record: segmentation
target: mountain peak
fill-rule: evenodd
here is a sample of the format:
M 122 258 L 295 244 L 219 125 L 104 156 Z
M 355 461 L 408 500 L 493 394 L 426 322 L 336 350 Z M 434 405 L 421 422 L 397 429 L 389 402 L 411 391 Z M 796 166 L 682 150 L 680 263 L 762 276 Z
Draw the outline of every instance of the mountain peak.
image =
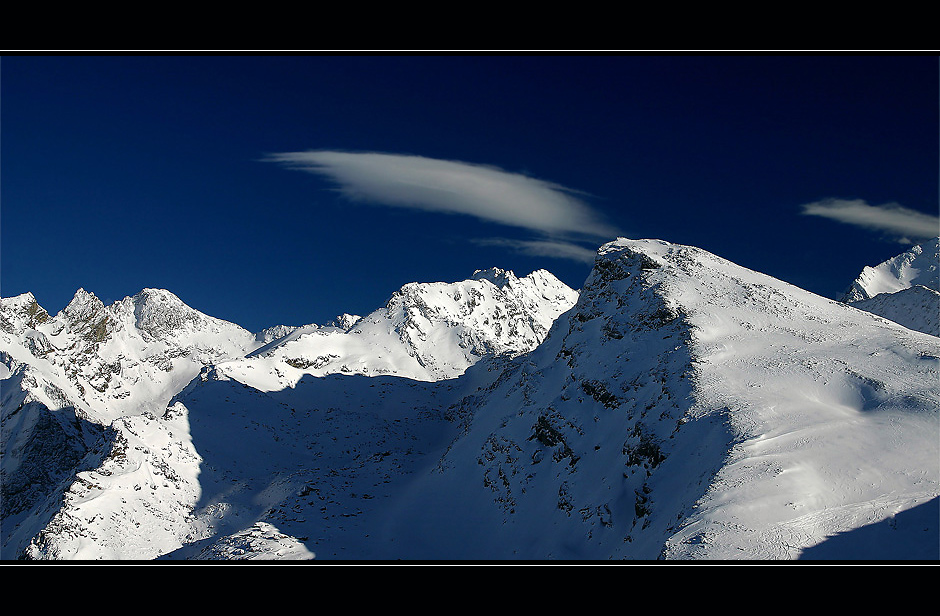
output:
M 158 339 L 179 329 L 186 323 L 195 323 L 201 321 L 201 314 L 188 306 L 173 293 L 161 289 L 145 288 L 133 297 L 134 313 L 137 327 Z
M 0 299 L 0 329 L 12 333 L 19 333 L 26 328 L 33 328 L 49 319 L 49 315 L 39 304 L 31 292 L 27 292 L 17 296 Z
M 171 292 L 165 289 L 155 288 L 145 288 L 133 296 L 134 299 L 146 301 L 170 301 L 182 303 L 178 296 Z
M 940 237 L 913 246 L 908 250 L 877 265 L 864 267 L 858 278 L 854 281 L 839 300 L 847 303 L 869 299 L 883 293 L 892 293 L 918 285 L 940 292 Z
M 475 270 L 471 278 L 473 280 L 486 280 L 501 288 L 507 284 L 518 279 L 511 270 L 505 270 L 495 267 L 484 270 Z
M 938 318 L 940 302 L 940 237 L 912 247 L 906 251 L 873 267 L 864 267 L 860 275 L 839 300 L 855 307 L 889 319 L 911 329 L 934 335 L 940 335 L 940 322 Z
M 362 317 L 359 315 L 355 315 L 347 313 L 344 313 L 339 315 L 334 319 L 327 322 L 324 326 L 331 327 L 336 327 L 346 331 L 352 328 Z
M 72 299 L 64 310 L 69 315 L 79 315 L 86 314 L 90 311 L 97 311 L 104 307 L 103 303 L 95 294 L 80 287 L 75 293 Z
M 105 308 L 104 304 L 94 293 L 87 291 L 83 288 L 79 288 L 69 303 L 56 317 L 56 321 L 60 321 L 60 326 L 65 326 L 70 330 L 88 333 L 93 330 L 92 338 L 100 339 L 104 332 L 110 328 L 108 324 L 108 316 L 104 314 Z
M 28 291 L 19 295 L 0 299 L 0 305 L 6 306 L 21 305 L 27 305 L 32 302 L 36 301 L 35 297 L 32 293 Z
M 411 283 L 349 330 L 315 326 L 271 328 L 259 337 L 195 310 L 167 290 L 147 289 L 101 310 L 97 297 L 81 289 L 68 307 L 72 316 L 90 315 L 83 321 L 59 316 L 37 330 L 0 331 L 0 379 L 4 379 L 4 496 L 15 486 L 30 486 L 14 515 L 5 503 L 2 548 L 15 557 L 79 559 L 331 557 L 394 559 L 513 559 L 798 558 L 810 548 L 854 530 L 859 543 L 902 545 L 898 554 L 936 556 L 936 506 L 928 525 L 906 529 L 901 514 L 924 502 L 937 503 L 938 341 L 688 245 L 620 238 L 601 247 L 581 293 L 541 269 L 521 278 L 495 267 L 455 283 Z M 17 328 L 36 303 L 26 294 L 0 302 L 0 320 L 17 308 Z M 887 532 L 870 542 L 874 522 Z M 928 290 L 915 284 L 908 295 Z

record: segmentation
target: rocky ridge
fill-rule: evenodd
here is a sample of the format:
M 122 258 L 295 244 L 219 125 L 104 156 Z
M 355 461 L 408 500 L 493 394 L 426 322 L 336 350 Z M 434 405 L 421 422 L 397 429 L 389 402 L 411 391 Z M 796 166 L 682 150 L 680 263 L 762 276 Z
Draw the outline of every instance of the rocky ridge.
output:
M 70 558 L 609 559 L 794 559 L 868 528 L 863 553 L 888 558 L 937 558 L 938 524 L 918 512 L 937 508 L 940 480 L 938 464 L 940 340 L 745 268 L 696 248 L 649 240 L 618 240 L 602 246 L 581 292 L 573 297 L 542 274 L 521 279 L 500 270 L 484 271 L 461 283 L 405 286 L 380 310 L 359 320 L 349 331 L 293 330 L 279 343 L 205 366 L 158 412 L 149 410 L 75 431 L 71 418 L 55 429 L 84 445 L 24 512 L 5 519 L 3 548 L 29 558 Z M 3 323 L 38 323 L 40 313 L 22 297 Z M 557 313 L 550 324 L 525 314 L 525 301 L 540 298 Z M 24 378 L 24 364 L 7 353 L 8 383 Z M 95 316 L 77 319 L 76 332 L 97 331 Z M 24 326 L 10 352 L 30 362 L 23 341 Z M 74 313 L 98 315 L 94 302 L 84 297 Z
M 150 288 L 107 307 L 92 293 L 80 288 L 66 308 L 51 318 L 30 293 L 0 301 L 0 375 L 3 381 L 3 553 L 32 542 L 28 555 L 64 559 L 84 552 L 62 546 L 89 543 L 87 519 L 82 517 L 90 493 L 97 495 L 107 483 L 109 494 L 122 493 L 121 517 L 140 524 L 140 511 L 159 512 L 162 517 L 182 520 L 200 486 L 189 475 L 197 456 L 186 443 L 187 425 L 174 426 L 167 410 L 171 398 L 207 368 L 215 375 L 217 365 L 249 363 L 310 334 L 315 341 L 355 338 L 346 331 L 360 320 L 356 315 L 340 314 L 335 323 L 297 327 L 277 326 L 254 335 L 236 325 L 199 313 L 168 291 Z M 425 319 L 420 311 L 432 309 L 422 298 L 427 286 L 414 283 L 392 297 L 419 300 L 393 302 L 378 314 L 392 314 L 407 303 L 411 322 L 420 321 L 443 353 L 460 354 L 466 367 L 479 359 L 484 346 L 447 348 L 444 344 L 459 344 L 460 338 L 435 336 L 434 329 L 461 322 L 440 306 Z M 503 314 L 528 324 L 535 335 L 544 335 L 553 315 L 566 308 L 559 303 L 576 294 L 555 279 L 557 296 L 540 298 L 489 291 L 507 305 L 490 305 L 495 318 Z M 129 533 L 96 536 L 90 542 L 100 547 L 96 557 L 154 557 L 165 529 L 136 547 Z M 276 375 L 280 367 L 301 377 L 317 368 L 294 357 L 279 356 L 270 361 Z M 400 344 L 394 351 L 409 359 L 421 352 L 407 345 L 413 338 L 390 326 Z M 347 344 L 341 342 L 342 366 L 350 362 Z M 460 334 L 488 341 L 487 333 L 476 334 L 463 328 Z M 449 293 L 447 284 L 435 284 L 432 294 Z M 517 342 L 510 338 L 501 351 L 517 350 Z M 526 288 L 529 278 L 520 280 L 509 274 L 516 286 Z M 154 499 L 140 493 L 147 484 L 158 498 Z M 472 286 L 494 286 L 489 282 L 466 281 Z M 525 310 L 544 310 L 550 315 L 525 314 Z M 140 474 L 164 479 L 141 481 Z M 525 345 L 538 344 L 538 339 L 524 338 Z M 456 294 L 466 289 L 455 282 Z

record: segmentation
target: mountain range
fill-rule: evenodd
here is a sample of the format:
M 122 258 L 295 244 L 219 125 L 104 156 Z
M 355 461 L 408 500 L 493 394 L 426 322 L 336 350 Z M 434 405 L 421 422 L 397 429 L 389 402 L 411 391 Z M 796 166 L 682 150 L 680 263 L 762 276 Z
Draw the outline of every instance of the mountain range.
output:
M 937 329 L 938 241 L 926 242 L 862 274 L 836 302 L 693 247 L 620 238 L 601 247 L 582 289 L 572 290 L 544 269 L 522 277 L 493 267 L 456 283 L 409 283 L 391 295 L 386 305 L 364 316 L 345 314 L 326 324 L 279 325 L 254 333 L 191 308 L 167 290 L 149 289 L 108 306 L 83 288 L 53 317 L 29 293 L 0 300 L 0 410 L 2 414 L 2 558 L 66 560 L 471 560 L 648 560 L 939 559 L 940 549 L 940 340 Z

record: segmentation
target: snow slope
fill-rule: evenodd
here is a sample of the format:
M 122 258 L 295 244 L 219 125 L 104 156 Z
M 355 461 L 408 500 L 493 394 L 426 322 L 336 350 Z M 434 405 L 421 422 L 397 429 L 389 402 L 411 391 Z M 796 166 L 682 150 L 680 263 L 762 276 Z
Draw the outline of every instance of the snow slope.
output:
M 887 260 L 876 266 L 866 266 L 844 294 L 840 301 L 848 303 L 871 298 L 883 293 L 893 293 L 916 285 L 920 285 L 940 292 L 940 265 L 940 237 L 917 245 L 897 256 Z
M 940 337 L 940 237 L 913 247 L 907 251 L 874 267 L 865 267 L 860 275 L 841 299 L 856 307 L 889 319 L 914 330 Z
M 68 307 L 51 319 L 30 294 L 2 300 L 0 307 L 0 349 L 3 359 L 3 406 L 4 550 L 19 553 L 28 542 L 31 558 L 152 558 L 192 540 L 191 515 L 206 487 L 206 475 L 190 439 L 191 428 L 185 412 L 166 411 L 171 399 L 202 372 L 201 379 L 220 378 L 226 370 L 269 391 L 295 385 L 309 374 L 351 373 L 412 375 L 427 380 L 456 375 L 488 353 L 518 354 L 537 345 L 555 317 L 572 305 L 578 294 L 542 270 L 521 279 L 500 270 L 495 282 L 484 276 L 458 283 L 409 284 L 394 295 L 386 307 L 373 313 L 361 330 L 346 332 L 363 320 L 346 313 L 327 326 L 275 327 L 256 334 L 193 310 L 167 291 L 149 289 L 106 308 L 92 293 L 80 289 Z M 238 430 L 225 438 L 235 442 L 243 436 Z M 57 442 L 60 456 L 44 444 Z M 256 528 L 248 536 L 270 536 Z M 242 537 L 231 545 L 244 545 Z
M 364 317 L 348 317 L 344 327 L 299 328 L 253 352 L 246 359 L 222 364 L 218 368 L 227 375 L 266 391 L 292 386 L 305 375 L 350 374 L 378 375 L 389 374 L 426 381 L 457 377 L 483 356 L 503 354 L 516 355 L 530 351 L 542 341 L 553 321 L 575 303 L 578 294 L 546 271 L 541 269 L 519 279 L 510 271 L 494 269 L 476 271 L 471 279 L 454 283 L 409 283 L 394 293 L 385 306 Z
M 519 360 L 464 410 L 465 430 L 430 471 L 416 478 L 389 518 L 381 554 L 387 558 L 792 559 L 842 533 L 881 522 L 938 498 L 938 429 L 940 341 L 733 264 L 700 250 L 653 241 L 619 240 L 602 247 L 576 307 L 556 324 L 543 346 Z M 938 520 L 927 520 L 927 526 L 895 535 L 896 557 L 938 553 Z M 885 553 L 861 550 L 862 556 L 877 557 Z
M 22 545 L 48 524 L 55 526 L 65 503 L 84 493 L 88 481 L 83 473 L 91 472 L 138 438 L 132 426 L 164 413 L 169 399 L 197 375 L 204 365 L 243 355 L 258 345 L 253 334 L 236 325 L 197 312 L 167 290 L 147 289 L 106 307 L 93 293 L 80 288 L 67 306 L 51 318 L 30 293 L 0 300 L 0 359 L 3 365 L 2 396 L 2 532 L 4 556 L 8 545 Z M 140 454 L 141 474 L 164 465 L 159 455 Z M 134 450 L 150 452 L 145 438 Z
M 854 307 L 884 317 L 910 329 L 940 337 L 940 292 L 920 285 L 915 286 L 890 293 L 881 293 L 869 299 L 860 300 L 850 303 Z
M 43 496 L 4 519 L 4 558 L 209 559 L 653 559 L 940 558 L 940 525 L 935 515 L 940 489 L 940 339 L 807 292 L 698 249 L 659 241 L 619 239 L 602 247 L 580 294 L 568 293 L 545 273 L 523 278 L 492 269 L 461 283 L 407 285 L 383 308 L 361 319 L 347 332 L 314 328 L 262 346 L 208 364 L 158 412 L 149 408 L 102 423 L 83 418 L 95 408 L 82 402 L 37 414 L 40 433 L 72 445 L 72 453 L 51 468 Z M 24 333 L 42 326 L 43 313 L 21 297 L 4 314 L 4 413 L 21 418 L 31 407 L 23 399 L 53 388 L 26 386 L 33 355 Z M 23 451 L 16 459 L 51 459 L 23 430 L 3 435 Z M 183 319 L 157 319 L 167 328 Z

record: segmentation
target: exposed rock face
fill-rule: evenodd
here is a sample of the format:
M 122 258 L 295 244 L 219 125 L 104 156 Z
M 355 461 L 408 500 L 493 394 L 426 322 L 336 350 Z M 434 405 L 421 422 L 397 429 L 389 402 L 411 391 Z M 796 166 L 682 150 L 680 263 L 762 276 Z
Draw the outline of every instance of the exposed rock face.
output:
M 15 297 L 0 299 L 0 329 L 11 334 L 21 334 L 27 329 L 34 329 L 49 320 L 49 314 L 37 302 L 32 293 L 26 293 Z

